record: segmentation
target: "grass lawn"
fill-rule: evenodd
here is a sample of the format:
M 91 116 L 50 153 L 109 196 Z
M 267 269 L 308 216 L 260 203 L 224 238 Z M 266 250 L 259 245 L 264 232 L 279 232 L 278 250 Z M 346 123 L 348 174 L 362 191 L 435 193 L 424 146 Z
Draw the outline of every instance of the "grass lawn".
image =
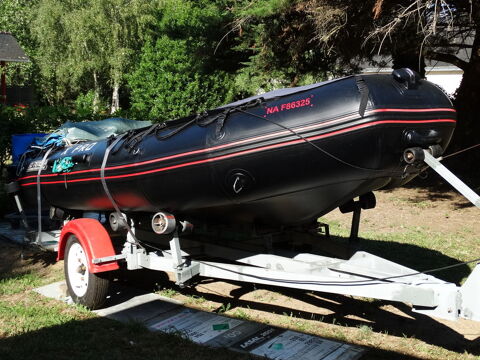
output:
M 247 359 L 252 357 L 222 349 L 211 349 L 193 343 L 177 335 L 150 332 L 140 324 L 124 324 L 100 317 L 79 306 L 70 306 L 63 303 L 45 298 L 30 289 L 64 278 L 61 263 L 52 265 L 52 254 L 33 254 L 27 251 L 25 262 L 20 260 L 20 249 L 16 246 L 0 241 L 0 360 L 37 359 L 206 359 Z

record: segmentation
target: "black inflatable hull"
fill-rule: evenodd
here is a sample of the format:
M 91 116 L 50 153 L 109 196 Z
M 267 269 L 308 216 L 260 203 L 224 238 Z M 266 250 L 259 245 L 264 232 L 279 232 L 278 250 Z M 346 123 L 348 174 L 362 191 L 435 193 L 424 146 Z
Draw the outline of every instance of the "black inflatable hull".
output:
M 433 84 L 423 81 L 411 89 L 389 75 L 371 75 L 359 79 L 369 92 L 362 91 L 358 77 L 350 77 L 273 98 L 249 107 L 232 110 L 224 120 L 220 118 L 208 125 L 191 125 L 174 135 L 162 140 L 158 138 L 187 123 L 191 118 L 173 122 L 159 133 L 146 135 L 132 148 L 126 148 L 123 138 L 109 156 L 105 171 L 105 180 L 118 206 L 125 212 L 145 212 L 168 211 L 178 218 L 222 222 L 252 222 L 276 225 L 305 224 L 364 193 L 389 186 L 400 186 L 412 178 L 405 170 L 406 164 L 402 159 L 403 150 L 410 147 L 438 144 L 446 149 L 455 125 L 455 113 L 447 96 Z M 41 176 L 41 192 L 47 204 L 68 210 L 107 211 L 114 209 L 102 186 L 100 169 L 109 140 L 84 143 L 52 152 Z M 19 178 L 23 200 L 35 205 L 38 166 L 43 154 L 39 154 L 37 158 L 28 160 L 24 172 Z M 52 161 L 70 155 L 79 160 L 70 173 L 52 174 Z

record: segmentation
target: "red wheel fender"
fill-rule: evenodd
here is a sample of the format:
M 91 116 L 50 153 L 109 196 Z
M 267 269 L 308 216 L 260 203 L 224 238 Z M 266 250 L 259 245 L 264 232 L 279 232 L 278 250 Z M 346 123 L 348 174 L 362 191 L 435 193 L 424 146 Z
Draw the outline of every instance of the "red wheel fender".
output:
M 64 259 L 66 243 L 70 235 L 75 235 L 84 249 L 88 258 L 89 268 L 89 272 L 93 273 L 97 273 L 116 270 L 120 268 L 117 261 L 100 264 L 93 264 L 91 260 L 95 259 L 115 255 L 115 253 L 110 237 L 105 229 L 100 222 L 94 219 L 84 218 L 70 220 L 62 229 L 58 246 L 57 261 Z

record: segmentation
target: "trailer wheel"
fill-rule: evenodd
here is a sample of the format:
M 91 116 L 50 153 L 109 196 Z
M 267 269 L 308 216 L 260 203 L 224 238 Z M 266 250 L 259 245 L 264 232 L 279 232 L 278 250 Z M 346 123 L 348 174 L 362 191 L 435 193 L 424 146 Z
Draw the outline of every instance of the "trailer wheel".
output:
M 66 244 L 66 248 L 64 266 L 64 271 L 69 295 L 70 295 L 75 303 L 83 305 L 92 310 L 97 309 L 102 306 L 105 301 L 109 289 L 110 281 L 104 273 L 98 274 L 90 273 L 88 269 L 88 258 L 85 250 L 75 235 L 70 235 Z

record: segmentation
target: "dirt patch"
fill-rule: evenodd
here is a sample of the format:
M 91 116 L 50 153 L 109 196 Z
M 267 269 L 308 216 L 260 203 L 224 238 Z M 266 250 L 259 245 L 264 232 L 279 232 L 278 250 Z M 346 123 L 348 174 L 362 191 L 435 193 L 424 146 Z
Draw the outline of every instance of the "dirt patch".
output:
M 480 216 L 479 209 L 475 207 L 462 196 L 454 191 L 435 188 L 398 188 L 391 191 L 376 191 L 377 205 L 375 209 L 364 211 L 362 213 L 361 231 L 384 233 L 389 232 L 395 232 L 409 227 L 413 228 L 418 227 L 427 228 L 432 232 L 455 233 L 480 234 Z M 346 226 L 351 222 L 350 215 L 341 213 L 336 210 L 324 217 L 328 221 L 337 221 Z

